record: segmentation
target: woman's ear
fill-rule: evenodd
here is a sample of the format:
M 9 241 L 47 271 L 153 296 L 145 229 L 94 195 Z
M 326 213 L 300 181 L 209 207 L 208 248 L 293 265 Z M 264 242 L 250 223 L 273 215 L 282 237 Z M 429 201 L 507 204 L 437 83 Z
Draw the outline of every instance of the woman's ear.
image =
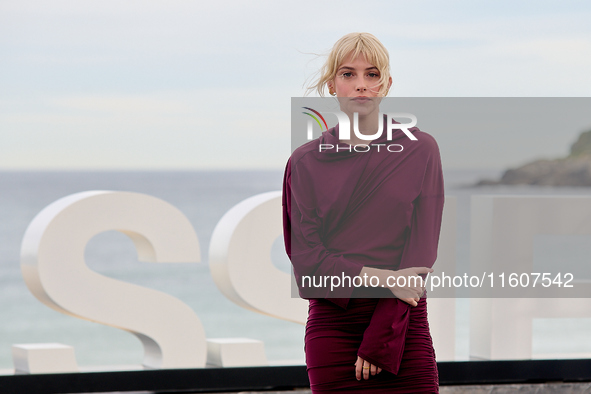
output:
M 334 96 L 336 93 L 334 87 L 334 81 L 329 81 L 328 80 L 327 85 L 329 92 L 329 94 Z

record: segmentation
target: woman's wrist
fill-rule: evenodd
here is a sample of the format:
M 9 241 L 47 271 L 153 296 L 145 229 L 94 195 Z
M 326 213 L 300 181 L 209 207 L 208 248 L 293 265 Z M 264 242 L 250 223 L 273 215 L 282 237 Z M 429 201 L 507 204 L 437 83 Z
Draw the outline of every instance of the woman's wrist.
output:
M 363 267 L 359 275 L 362 278 L 367 277 L 371 278 L 373 276 L 379 278 L 379 283 L 386 283 L 388 277 L 396 276 L 396 271 L 371 267 Z

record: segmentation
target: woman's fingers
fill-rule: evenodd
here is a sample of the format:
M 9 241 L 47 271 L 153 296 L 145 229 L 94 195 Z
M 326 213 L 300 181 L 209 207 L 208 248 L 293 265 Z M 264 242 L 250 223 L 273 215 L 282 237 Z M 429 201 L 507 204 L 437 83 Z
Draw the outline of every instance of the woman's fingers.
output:
M 357 380 L 361 380 L 362 370 L 362 368 L 364 360 L 362 359 L 358 356 L 357 360 L 355 364 L 355 370 L 356 378 Z
M 370 372 L 370 368 L 371 364 L 365 360 L 364 359 L 362 371 L 363 379 L 367 380 L 368 379 L 369 379 Z
M 407 303 L 412 306 L 415 307 L 418 305 L 416 298 L 401 298 L 402 301 Z
M 372 364 L 358 356 L 357 360 L 355 364 L 355 369 L 356 379 L 361 381 L 362 377 L 365 380 L 369 379 L 370 375 L 375 375 L 381 373 L 382 369 Z
M 390 283 L 388 285 L 393 294 L 398 298 L 412 306 L 417 306 L 420 299 L 425 293 L 425 284 L 424 279 L 420 276 L 434 271 L 430 268 L 424 267 L 411 267 L 396 271 L 392 271 L 397 278 L 394 284 Z

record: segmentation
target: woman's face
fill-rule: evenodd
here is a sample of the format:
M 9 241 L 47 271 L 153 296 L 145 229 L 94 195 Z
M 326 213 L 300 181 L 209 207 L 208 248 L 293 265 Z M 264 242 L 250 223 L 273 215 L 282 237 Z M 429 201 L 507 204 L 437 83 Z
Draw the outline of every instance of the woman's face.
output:
M 340 101 L 342 110 L 346 112 L 358 112 L 360 116 L 376 110 L 381 99 L 375 99 L 379 94 L 381 86 L 379 83 L 380 77 L 380 72 L 377 67 L 367 61 L 365 56 L 361 55 L 352 60 L 350 55 L 348 55 L 338 69 L 334 80 L 328 82 L 329 91 L 335 92 Z M 391 77 L 387 87 L 389 88 L 391 84 Z

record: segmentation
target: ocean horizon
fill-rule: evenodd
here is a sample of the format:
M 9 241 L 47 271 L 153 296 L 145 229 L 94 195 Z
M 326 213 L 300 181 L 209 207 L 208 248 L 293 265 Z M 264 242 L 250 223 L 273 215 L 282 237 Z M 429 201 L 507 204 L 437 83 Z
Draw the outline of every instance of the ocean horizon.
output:
M 23 235 L 29 223 L 47 205 L 67 195 L 88 190 L 108 190 L 144 193 L 171 203 L 187 217 L 197 232 L 201 249 L 201 263 L 138 263 L 134 245 L 128 237 L 114 230 L 95 236 L 86 247 L 85 258 L 88 266 L 100 274 L 164 292 L 178 298 L 194 310 L 204 326 L 207 338 L 250 338 L 264 341 L 267 357 L 271 362 L 303 363 L 304 326 L 245 310 L 230 301 L 216 288 L 209 271 L 208 260 L 209 244 L 213 230 L 220 219 L 229 209 L 245 199 L 260 193 L 281 190 L 283 170 L 217 170 L 105 171 L 101 170 L 25 171 L 0 171 L 0 180 L 3 190 L 0 198 L 0 369 L 12 369 L 11 345 L 27 343 L 61 343 L 74 346 L 79 366 L 122 365 L 141 365 L 143 349 L 139 340 L 127 332 L 62 314 L 43 305 L 27 289 L 20 270 L 20 248 Z M 591 195 L 591 188 L 557 188 L 522 186 L 500 186 L 470 187 L 477 179 L 499 177 L 501 170 L 445 170 L 446 195 L 458 198 L 458 225 L 457 266 L 466 266 L 469 258 L 469 199 L 474 194 L 563 195 Z M 591 353 L 591 344 L 586 344 L 591 333 L 591 318 L 585 319 L 537 319 L 534 323 L 533 348 L 536 357 L 567 357 Z M 456 322 L 456 360 L 468 360 L 469 316 L 467 300 L 458 299 Z M 277 237 L 271 252 L 273 263 L 281 270 L 289 273 L 290 263 L 284 251 L 282 237 Z M 584 262 L 586 252 L 582 246 L 567 258 Z

